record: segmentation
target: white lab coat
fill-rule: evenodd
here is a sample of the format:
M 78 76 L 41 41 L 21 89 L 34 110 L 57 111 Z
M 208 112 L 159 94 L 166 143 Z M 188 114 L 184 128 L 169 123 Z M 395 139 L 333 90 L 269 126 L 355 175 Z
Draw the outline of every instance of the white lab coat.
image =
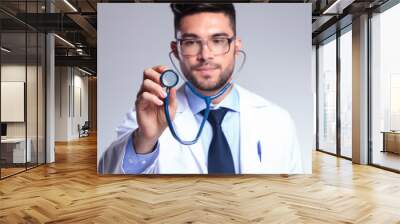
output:
M 294 124 L 288 112 L 274 104 L 251 92 L 235 84 L 238 91 L 240 110 L 240 169 L 242 174 L 296 174 L 303 173 L 301 154 L 299 147 Z M 142 173 L 149 174 L 207 174 L 207 167 L 202 142 L 199 140 L 195 145 L 182 145 L 177 141 L 172 136 L 168 127 L 162 134 L 159 140 L 159 154 L 155 161 Z M 133 132 L 137 127 L 136 116 L 136 111 L 128 113 L 127 118 L 121 126 L 117 129 L 118 133 L 118 137 L 106 150 L 102 156 L 98 165 L 98 170 L 100 174 L 123 174 L 122 164 L 127 143 Z M 182 139 L 193 139 L 199 127 L 199 125 L 189 106 L 183 86 L 177 92 L 178 106 L 174 121 L 176 131 Z

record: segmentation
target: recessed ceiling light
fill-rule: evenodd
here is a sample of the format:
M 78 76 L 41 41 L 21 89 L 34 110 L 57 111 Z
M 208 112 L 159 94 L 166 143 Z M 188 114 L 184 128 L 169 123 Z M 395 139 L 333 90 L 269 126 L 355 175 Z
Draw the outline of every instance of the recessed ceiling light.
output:
M 69 0 L 64 0 L 64 1 L 74 12 L 78 12 L 78 10 L 69 2 L 67 1 Z
M 74 45 L 70 42 L 60 36 L 56 34 L 53 35 L 65 43 L 73 48 L 75 48 L 75 45 Z
M 92 74 L 87 71 L 82 69 L 78 67 L 78 71 L 79 70 L 84 73 L 90 76 L 92 76 Z
M 336 0 L 325 10 L 324 11 L 322 14 L 326 15 L 327 14 L 342 14 L 344 9 L 354 2 L 356 0 Z
M 10 53 L 12 51 L 4 47 L 1 47 L 1 51 L 3 51 L 7 53 Z

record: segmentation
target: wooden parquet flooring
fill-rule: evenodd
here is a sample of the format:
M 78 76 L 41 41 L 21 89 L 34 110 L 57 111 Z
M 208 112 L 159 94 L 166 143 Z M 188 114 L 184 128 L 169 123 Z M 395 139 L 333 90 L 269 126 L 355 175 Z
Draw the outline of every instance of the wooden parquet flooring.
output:
M 272 175 L 242 175 L 235 177 L 177 176 L 98 176 L 96 170 L 96 141 L 94 136 L 74 142 L 56 144 L 56 163 L 42 166 L 0 181 L 0 223 L 374 223 L 400 223 L 400 175 L 369 166 L 354 165 L 349 161 L 318 152 L 313 152 L 313 175 L 276 176 Z

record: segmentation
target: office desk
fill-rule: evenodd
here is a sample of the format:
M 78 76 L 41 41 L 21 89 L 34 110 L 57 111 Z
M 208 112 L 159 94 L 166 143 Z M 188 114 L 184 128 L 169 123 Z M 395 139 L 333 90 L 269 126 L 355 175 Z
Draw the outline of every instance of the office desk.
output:
M 380 132 L 383 133 L 383 152 L 390 152 L 398 154 L 400 154 L 400 133 L 399 131 L 395 132 L 390 131 L 386 132 Z
M 5 163 L 20 163 L 31 162 L 31 145 L 32 143 L 30 138 L 29 137 L 25 143 L 25 138 L 7 138 L 5 139 L 1 139 L 1 159 L 5 160 Z M 25 152 L 25 148 L 26 142 L 28 143 Z

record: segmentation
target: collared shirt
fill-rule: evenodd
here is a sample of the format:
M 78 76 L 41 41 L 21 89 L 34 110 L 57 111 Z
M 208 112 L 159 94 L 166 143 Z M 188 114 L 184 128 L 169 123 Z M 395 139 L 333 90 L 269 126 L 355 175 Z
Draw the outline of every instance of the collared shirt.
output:
M 230 148 L 235 168 L 235 173 L 240 173 L 240 128 L 239 95 L 234 85 L 233 87 L 227 96 L 218 105 L 211 104 L 211 110 L 223 107 L 229 109 L 222 122 L 221 126 Z M 122 169 L 124 173 L 129 174 L 141 173 L 149 166 L 152 164 L 159 154 L 159 143 L 155 146 L 155 150 L 147 154 L 137 154 L 133 146 L 132 138 L 130 138 L 126 147 L 122 165 Z M 203 119 L 201 112 L 202 110 L 206 109 L 206 105 L 203 99 L 194 94 L 186 85 L 184 90 L 189 103 L 189 106 L 199 125 Z M 206 162 L 207 167 L 208 153 L 213 134 L 212 127 L 207 120 L 200 138 L 202 142 Z

